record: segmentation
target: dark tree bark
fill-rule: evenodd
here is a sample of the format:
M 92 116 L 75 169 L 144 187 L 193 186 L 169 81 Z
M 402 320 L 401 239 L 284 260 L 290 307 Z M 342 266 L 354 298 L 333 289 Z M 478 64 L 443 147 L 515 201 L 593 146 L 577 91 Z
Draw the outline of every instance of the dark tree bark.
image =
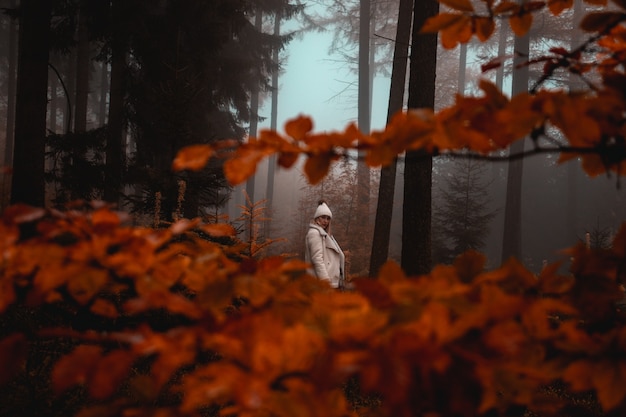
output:
M 579 209 L 578 205 L 579 167 L 575 164 L 567 164 L 567 188 L 565 212 L 566 231 L 568 241 L 573 242 L 577 241 L 577 235 L 578 225 L 577 218 Z M 578 29 L 583 16 L 583 13 L 585 8 L 583 2 L 579 1 L 574 3 L 574 12 L 572 18 L 572 37 L 570 43 L 571 50 L 580 46 L 582 32 Z M 568 82 L 570 92 L 586 88 L 578 75 L 570 74 Z
M 406 154 L 405 161 L 401 264 L 404 271 L 409 275 L 416 275 L 428 273 L 432 265 L 431 232 L 432 166 L 432 157 L 423 151 L 411 151 Z M 439 5 L 436 0 L 414 0 L 412 44 L 410 59 L 410 66 L 408 108 L 434 108 L 437 47 L 437 34 L 423 34 L 419 32 L 427 18 L 434 16 L 438 13 Z
M 391 165 L 382 168 L 379 187 L 376 216 L 370 260 L 369 275 L 375 277 L 383 264 L 387 261 L 389 249 L 390 233 L 392 219 L 395 182 L 397 169 L 397 164 L 395 160 Z M 387 120 L 388 122 L 393 115 L 402 110 L 404 101 L 404 95 L 406 80 L 406 71 L 408 59 L 408 49 L 410 40 L 413 0 L 400 0 L 396 37 L 394 50 Z
M 122 188 L 122 175 L 125 163 L 124 121 L 123 117 L 124 101 L 124 80 L 126 69 L 126 53 L 125 44 L 119 33 L 112 33 L 112 51 L 110 89 L 106 151 L 104 200 L 109 202 L 118 203 Z M 111 8 L 114 19 L 121 11 L 121 0 L 114 0 Z
M 109 76 L 108 65 L 106 62 L 102 62 L 100 72 L 100 81 L 99 92 L 98 113 L 97 118 L 98 122 L 98 126 L 103 127 L 107 124 L 107 94 L 109 90 Z
M 15 19 L 11 18 L 8 28 L 8 56 L 7 89 L 7 112 L 6 116 L 7 120 L 6 127 L 5 144 L 3 166 L 8 166 L 12 165 L 14 144 L 16 84 L 17 50 L 17 25 Z M 1 173 L 2 183 L 2 192 L 0 202 L 0 211 L 4 208 L 9 201 L 10 197 L 10 176 Z M 10 7 L 13 10 L 16 6 L 16 0 L 11 0 Z
M 523 159 L 519 157 L 517 160 L 509 161 L 508 166 L 506 195 L 504 219 L 504 224 L 501 261 L 503 262 L 512 257 L 520 258 L 522 254 L 521 221 L 522 221 L 522 193 Z M 529 34 L 522 37 L 517 36 L 515 39 L 514 49 L 515 53 L 512 86 L 512 96 L 528 91 L 529 75 L 529 69 L 527 65 L 517 66 L 528 59 L 529 47 Z M 525 140 L 522 140 L 514 142 L 510 148 L 510 154 L 520 153 L 524 150 Z
M 278 84 L 279 76 L 279 51 L 277 47 L 273 52 L 273 59 L 276 66 L 272 74 L 271 106 L 270 127 L 273 131 L 277 131 L 278 101 L 278 96 L 279 88 Z M 266 192 L 266 208 L 270 218 L 272 217 L 273 213 L 274 187 L 275 177 L 276 155 L 271 155 L 268 160 L 268 166 Z M 274 18 L 274 36 L 280 36 L 281 15 L 277 13 Z M 264 224 L 264 237 L 267 239 L 271 237 L 270 222 L 266 221 Z
M 370 107 L 371 109 L 370 100 L 371 96 L 370 85 L 370 23 L 371 19 L 370 12 L 370 0 L 360 0 L 359 31 L 358 81 L 358 124 L 359 130 L 365 134 L 369 134 L 370 130 Z M 369 223 L 369 207 L 370 173 L 369 168 L 365 163 L 362 157 L 359 157 L 357 164 L 357 207 L 355 220 L 357 225 L 364 225 Z M 367 236 L 359 236 L 363 246 L 368 242 Z M 353 230 L 362 230 L 362 228 L 355 229 Z
M 77 40 L 76 61 L 76 89 L 74 119 L 74 131 L 78 133 L 86 132 L 87 128 L 87 117 L 90 73 L 89 40 L 89 33 L 85 14 L 81 7 L 78 18 Z
M 49 40 L 51 12 L 51 0 L 22 0 L 20 6 L 18 67 L 16 98 L 15 141 L 11 195 L 11 203 L 23 203 L 42 207 L 45 202 L 45 194 L 44 171 L 45 149 Z
M 250 125 L 248 133 L 250 137 L 255 137 L 257 134 L 258 125 L 260 92 L 257 86 L 254 87 L 251 92 L 251 102 L 250 106 L 251 114 Z M 246 183 L 246 194 L 253 203 L 255 200 L 255 176 L 251 176 Z M 260 31 L 262 30 L 262 12 L 258 10 L 255 17 L 255 28 Z

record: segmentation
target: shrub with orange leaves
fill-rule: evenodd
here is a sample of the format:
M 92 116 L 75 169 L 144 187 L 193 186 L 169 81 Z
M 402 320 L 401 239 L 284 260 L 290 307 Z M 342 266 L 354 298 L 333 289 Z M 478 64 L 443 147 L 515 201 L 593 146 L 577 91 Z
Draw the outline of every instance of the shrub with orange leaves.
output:
M 559 276 L 558 265 L 548 265 L 538 277 L 513 260 L 494 271 L 485 271 L 483 255 L 471 251 L 459 257 L 452 266 L 436 266 L 428 276 L 408 277 L 392 262 L 383 267 L 377 279 L 356 278 L 354 292 L 338 292 L 305 272 L 305 263 L 278 257 L 232 261 L 241 256 L 231 248 L 200 237 L 216 229 L 222 239 L 224 228 L 205 227 L 197 221 L 179 221 L 164 231 L 124 225 L 122 215 L 102 206 L 86 211 L 56 212 L 15 205 L 6 210 L 2 218 L 0 280 L 0 397 L 8 410 L 16 378 L 49 382 L 55 396 L 79 391 L 80 416 L 138 415 L 183 416 L 216 415 L 338 416 L 374 414 L 384 416 L 438 415 L 442 416 L 505 415 L 511 406 L 522 405 L 542 415 L 554 415 L 568 403 L 564 397 L 549 397 L 544 388 L 558 381 L 574 392 L 594 393 L 604 410 L 618 413 L 626 411 L 626 330 L 624 317 L 616 306 L 624 292 L 619 287 L 626 262 L 626 226 L 616 236 L 611 249 L 591 250 L 582 246 L 572 247 L 572 274 Z M 355 409 L 341 388 L 355 377 L 362 392 L 382 398 L 371 410 Z M 15 313 L 23 310 L 53 312 L 47 319 L 28 326 Z M 33 372 L 36 357 L 49 365 Z

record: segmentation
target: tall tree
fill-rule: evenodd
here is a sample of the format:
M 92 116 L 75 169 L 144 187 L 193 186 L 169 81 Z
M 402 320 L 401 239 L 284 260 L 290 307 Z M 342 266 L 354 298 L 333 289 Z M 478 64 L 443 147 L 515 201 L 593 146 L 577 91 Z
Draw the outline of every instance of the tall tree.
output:
M 44 173 L 48 71 L 50 20 L 51 20 L 52 0 L 21 0 L 19 12 L 19 44 L 17 86 L 16 93 L 15 140 L 11 194 L 11 203 L 24 203 L 43 207 L 45 196 Z
M 278 110 L 278 103 L 279 87 L 278 83 L 279 79 L 279 49 L 275 48 L 273 51 L 273 58 L 275 65 L 275 69 L 272 74 L 271 79 L 271 104 L 270 127 L 275 132 L 277 128 Z M 267 207 L 271 218 L 273 214 L 274 202 L 274 190 L 276 157 L 273 154 L 268 161 L 268 167 L 266 191 Z M 279 12 L 274 17 L 274 36 L 276 37 L 280 36 L 281 17 Z M 271 233 L 270 226 L 270 222 L 265 222 L 265 236 L 269 239 Z
M 120 27 L 113 26 L 110 35 L 110 62 L 111 68 L 109 85 L 110 89 L 108 111 L 108 122 L 106 127 L 107 133 L 105 152 L 106 158 L 105 168 L 104 197 L 105 201 L 118 203 L 122 193 L 122 189 L 126 150 L 124 136 L 124 114 L 125 80 L 127 72 L 126 59 L 128 41 Z M 123 18 L 123 0 L 113 0 L 107 10 L 107 14 L 115 22 L 121 22 Z
M 565 219 L 567 236 L 569 241 L 573 241 L 576 236 L 577 224 L 576 220 L 578 209 L 578 175 L 579 171 L 578 167 L 573 164 L 567 164 L 567 203 L 565 208 L 566 212 Z M 577 30 L 583 17 L 584 5 L 582 1 L 575 1 L 572 16 L 572 34 L 570 44 L 571 49 L 577 48 L 581 42 L 581 31 Z M 570 91 L 575 91 L 580 90 L 584 86 L 579 77 L 571 73 L 568 82 Z
M 369 276 L 376 276 L 380 268 L 388 258 L 391 223 L 392 219 L 395 183 L 397 168 L 397 161 L 381 169 L 381 173 L 378 193 L 376 214 L 370 259 Z M 387 121 L 403 108 L 406 82 L 406 72 L 411 29 L 413 0 L 400 0 L 398 8 L 398 21 L 395 41 L 389 99 Z
M 250 104 L 250 109 L 251 113 L 249 129 L 248 133 L 249 137 L 256 137 L 258 128 L 260 101 L 260 88 L 257 84 L 251 86 L 250 97 L 251 95 Z M 255 200 L 255 176 L 251 176 L 246 183 L 246 192 L 247 196 L 253 203 Z M 262 31 L 263 16 L 261 11 L 258 11 L 255 15 L 254 25 L 256 30 L 260 32 Z
M 91 64 L 89 38 L 89 30 L 87 20 L 88 18 L 83 5 L 79 5 L 78 14 L 78 21 L 76 35 L 76 59 L 75 63 L 76 67 L 76 89 L 74 119 L 74 131 L 80 133 L 87 131 L 87 118 L 88 108 L 89 86 L 91 68 Z
M 371 122 L 371 103 L 370 52 L 370 25 L 371 21 L 370 12 L 370 0 L 360 0 L 359 25 L 359 50 L 358 73 L 358 126 L 361 132 L 369 134 Z M 357 203 L 356 220 L 357 224 L 364 224 L 369 222 L 369 214 L 370 174 L 369 168 L 360 156 L 357 161 Z M 362 240 L 363 244 L 370 241 L 364 235 Z
M 405 158 L 404 189 L 402 231 L 401 265 L 406 274 L 413 275 L 429 273 L 432 264 L 431 233 L 432 167 L 432 157 L 422 151 L 408 151 Z M 428 18 L 437 15 L 439 8 L 439 3 L 435 0 L 414 0 L 413 21 L 409 76 L 409 87 L 408 108 L 434 108 L 437 49 L 437 35 L 420 33 L 421 27 Z
M 521 227 L 522 219 L 522 186 L 523 160 L 519 158 L 508 162 L 506 197 L 504 219 L 504 227 L 502 243 L 502 254 L 501 258 L 502 262 L 506 261 L 509 257 L 515 257 L 520 258 L 522 247 Z M 529 75 L 529 67 L 524 64 L 528 58 L 529 54 L 529 35 L 528 33 L 523 36 L 516 36 L 514 43 L 514 52 L 512 90 L 512 95 L 517 95 L 528 91 Z M 524 139 L 516 142 L 510 147 L 510 154 L 514 154 L 523 152 L 525 143 Z
M 4 159 L 0 162 L 5 166 L 9 167 L 12 163 L 14 144 L 15 110 L 15 106 L 17 55 L 18 31 L 15 17 L 10 17 L 8 28 L 7 44 L 7 70 L 6 74 L 7 80 L 7 85 L 6 128 L 4 152 Z M 0 211 L 9 201 L 10 177 L 4 173 L 0 173 L 0 178 L 2 179 L 1 188 L 2 192 L 0 196 Z M 15 10 L 16 6 L 16 0 L 11 0 L 9 4 L 10 10 Z

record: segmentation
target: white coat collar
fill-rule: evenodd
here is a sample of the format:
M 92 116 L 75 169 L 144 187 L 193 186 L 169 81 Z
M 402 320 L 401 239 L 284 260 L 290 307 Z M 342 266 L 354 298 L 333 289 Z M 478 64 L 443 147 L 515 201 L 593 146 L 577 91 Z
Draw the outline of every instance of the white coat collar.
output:
M 320 235 L 325 236 L 329 235 L 328 234 L 322 227 L 314 223 L 310 223 L 309 226 L 310 228 L 314 228 L 318 230 L 320 234 Z

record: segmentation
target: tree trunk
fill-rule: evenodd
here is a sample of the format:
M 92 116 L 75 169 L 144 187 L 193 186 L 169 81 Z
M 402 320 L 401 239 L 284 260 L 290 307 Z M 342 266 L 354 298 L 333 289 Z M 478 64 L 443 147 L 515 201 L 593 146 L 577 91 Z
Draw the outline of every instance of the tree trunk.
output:
M 501 261 L 504 262 L 511 257 L 521 258 L 522 252 L 521 224 L 522 220 L 522 186 L 523 164 L 522 158 L 518 158 L 517 160 L 509 161 L 508 166 L 506 196 L 504 219 L 504 224 Z M 528 66 L 524 65 L 518 68 L 518 64 L 525 62 L 528 58 L 529 48 L 529 33 L 524 36 L 515 38 L 514 50 L 515 56 L 513 64 L 512 97 L 528 91 L 529 73 Z M 523 151 L 525 139 L 514 142 L 510 149 L 510 154 L 515 154 Z
M 251 111 L 250 120 L 249 137 L 253 137 L 257 136 L 259 104 L 259 89 L 255 86 L 251 92 L 251 101 L 250 105 Z M 255 197 L 255 176 L 253 175 L 246 181 L 246 193 L 249 199 L 254 203 Z M 257 9 L 255 19 L 255 27 L 258 31 L 262 31 L 262 12 Z
M 401 267 L 409 275 L 418 275 L 430 272 L 432 261 L 431 236 L 432 164 L 432 157 L 423 151 L 411 151 L 406 154 L 405 164 L 402 233 Z M 410 69 L 408 108 L 434 108 L 437 47 L 437 34 L 423 34 L 419 32 L 427 18 L 437 15 L 440 6 L 436 0 L 415 0 L 414 4 Z
M 459 94 L 464 95 L 465 91 L 466 83 L 466 78 L 467 56 L 467 44 L 463 43 L 460 47 L 459 65 L 458 84 L 457 90 Z
M 76 62 L 76 89 L 74 127 L 75 132 L 81 133 L 87 131 L 87 113 L 88 105 L 90 65 L 89 50 L 89 36 L 86 18 L 84 11 L 80 10 L 78 20 Z
M 104 127 L 107 122 L 107 93 L 109 90 L 109 79 L 108 62 L 101 62 L 100 78 L 98 112 L 97 119 L 99 127 Z
M 7 98 L 6 129 L 4 153 L 4 158 L 2 161 L 2 166 L 10 166 L 13 160 L 14 138 L 15 119 L 16 81 L 17 53 L 17 25 L 15 19 L 11 18 L 8 28 L 8 60 L 7 83 Z M 2 173 L 0 177 L 2 180 L 1 186 L 2 190 L 0 197 L 0 211 L 8 204 L 10 197 L 10 176 Z M 16 0 L 11 0 L 10 7 L 12 9 L 16 8 Z
M 370 52 L 370 0 L 360 0 L 359 31 L 358 88 L 358 124 L 359 130 L 365 134 L 369 134 L 370 130 L 370 64 L 369 60 Z M 355 221 L 357 225 L 365 225 L 369 223 L 369 202 L 370 180 L 370 172 L 360 153 L 357 162 L 357 208 Z M 363 245 L 370 240 L 365 236 L 359 238 Z
M 120 34 L 114 33 L 113 36 L 110 85 L 110 93 L 108 115 L 108 127 L 107 132 L 105 178 L 104 200 L 109 202 L 118 203 L 122 189 L 122 175 L 125 163 L 124 123 L 123 119 L 124 97 L 124 79 L 126 68 L 126 53 L 123 40 L 119 38 Z M 121 7 L 120 4 L 121 0 L 115 0 L 111 6 L 113 16 L 117 16 Z
M 394 193 L 397 165 L 396 160 L 390 165 L 381 169 L 376 216 L 374 227 L 372 248 L 370 257 L 369 276 L 375 277 L 383 264 L 388 260 L 390 233 L 392 218 Z M 410 40 L 413 0 L 400 0 L 391 79 L 387 119 L 388 123 L 393 115 L 402 110 L 404 101 L 404 95 L 406 80 L 406 71 L 408 59 L 408 49 Z
M 22 0 L 20 7 L 19 36 L 18 71 L 16 96 L 15 141 L 11 195 L 11 203 L 24 203 L 36 206 L 44 206 L 45 198 L 44 166 L 45 150 L 49 41 L 51 10 L 51 0 Z
M 277 127 L 278 97 L 279 85 L 278 87 L 279 71 L 278 63 L 279 59 L 279 51 L 277 47 L 273 52 L 273 59 L 276 66 L 275 70 L 272 74 L 272 82 L 271 121 L 270 126 L 271 130 L 276 131 Z M 268 167 L 266 191 L 266 208 L 270 218 L 273 217 L 273 210 L 274 186 L 275 174 L 276 156 L 273 155 L 268 158 Z M 276 37 L 280 36 L 280 14 L 275 14 L 274 27 L 274 36 Z M 264 238 L 269 239 L 271 234 L 269 221 L 264 221 Z
M 566 205 L 564 209 L 566 213 L 565 219 L 567 236 L 568 241 L 575 242 L 577 239 L 577 232 L 578 224 L 577 220 L 578 212 L 578 177 L 579 167 L 575 164 L 571 162 L 567 164 L 567 190 Z M 581 33 L 579 25 L 583 16 L 584 9 L 584 5 L 582 1 L 574 1 L 574 11 L 572 19 L 572 36 L 570 44 L 570 49 L 575 49 L 580 45 L 581 39 Z M 579 76 L 570 73 L 568 82 L 570 91 L 584 90 L 585 86 Z

